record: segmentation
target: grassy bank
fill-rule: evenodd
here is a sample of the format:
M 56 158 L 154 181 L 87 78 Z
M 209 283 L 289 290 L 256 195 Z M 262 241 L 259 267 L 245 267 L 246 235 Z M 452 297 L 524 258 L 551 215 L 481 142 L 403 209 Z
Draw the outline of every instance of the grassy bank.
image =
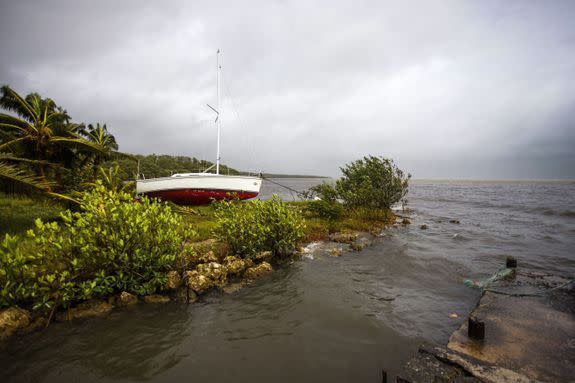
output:
M 311 201 L 288 202 L 288 204 L 302 211 L 305 225 L 305 242 L 327 239 L 331 233 L 347 231 L 377 232 L 395 221 L 395 216 L 389 209 L 345 209 L 341 217 L 335 220 L 331 220 L 321 217 L 310 209 Z M 45 222 L 61 221 L 60 215 L 65 209 L 62 205 L 47 199 L 5 194 L 0 194 L 0 236 L 2 237 L 6 234 L 23 234 L 28 230 L 34 227 L 34 222 L 38 218 Z M 193 238 L 194 242 L 204 241 L 213 238 L 213 231 L 216 225 L 215 209 L 211 206 L 174 207 L 187 224 L 193 227 L 197 235 Z
M 332 220 L 322 217 L 311 209 L 312 201 L 299 201 L 297 202 L 287 202 L 288 205 L 302 212 L 305 226 L 304 230 L 305 232 L 304 242 L 308 242 L 327 239 L 329 235 L 337 232 L 354 231 L 358 231 L 374 233 L 379 232 L 388 225 L 394 223 L 396 218 L 394 214 L 388 209 L 344 209 L 341 217 Z M 198 206 L 194 207 L 184 207 L 179 209 L 180 213 L 188 224 L 192 225 L 197 234 L 195 241 L 204 241 L 213 238 L 213 231 L 216 225 L 215 209 L 211 206 Z
M 34 226 L 34 221 L 39 218 L 46 222 L 60 220 L 60 214 L 64 209 L 60 204 L 42 197 L 34 198 L 22 195 L 4 194 L 0 192 L 0 236 L 2 237 L 6 234 L 13 234 L 22 233 Z

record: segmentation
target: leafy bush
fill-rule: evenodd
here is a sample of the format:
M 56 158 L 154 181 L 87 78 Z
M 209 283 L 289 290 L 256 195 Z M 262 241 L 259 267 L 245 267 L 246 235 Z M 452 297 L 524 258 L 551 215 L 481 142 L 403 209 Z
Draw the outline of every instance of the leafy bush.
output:
M 354 207 L 366 207 L 383 208 L 388 209 L 395 204 L 403 200 L 407 194 L 408 190 L 408 182 L 411 176 L 410 174 L 406 174 L 396 166 L 393 160 L 370 155 L 349 164 L 342 168 L 343 177 L 337 181 L 335 189 L 339 197 L 343 200 L 346 205 Z
M 343 206 L 338 201 L 339 196 L 336 190 L 333 186 L 326 183 L 322 183 L 309 189 L 309 197 L 316 197 L 320 198 L 312 201 L 307 204 L 308 210 L 313 214 L 321 218 L 326 219 L 331 222 L 340 219 L 344 212 Z
M 293 249 L 304 236 L 304 227 L 302 215 L 295 207 L 290 207 L 275 195 L 272 199 L 265 201 L 256 200 L 247 202 L 227 201 L 221 201 L 217 203 L 215 208 L 216 224 L 214 235 L 219 239 L 227 243 L 236 254 L 247 257 L 252 256 L 261 251 L 271 251 L 276 255 L 281 255 Z
M 342 216 L 344 212 L 344 208 L 339 202 L 335 201 L 322 200 L 315 200 L 308 203 L 308 210 L 314 215 L 329 221 L 334 221 L 339 220 Z
M 321 200 L 329 202 L 336 202 L 339 197 L 337 192 L 335 188 L 331 185 L 324 182 L 324 183 L 312 187 L 308 190 L 311 192 L 311 197 L 319 197 Z
M 18 237 L 6 236 L 0 247 L 0 306 L 14 305 L 31 306 L 36 309 L 48 309 L 91 298 L 105 296 L 117 291 L 126 291 L 141 295 L 150 294 L 162 289 L 166 282 L 166 273 L 173 265 L 184 240 L 193 234 L 183 223 L 181 217 L 173 212 L 167 205 L 144 198 L 137 204 L 130 194 L 120 191 L 111 191 L 100 185 L 82 197 L 79 212 L 66 211 L 61 214 L 63 226 L 54 223 L 47 223 L 37 220 L 35 229 L 28 231 L 28 241 Z

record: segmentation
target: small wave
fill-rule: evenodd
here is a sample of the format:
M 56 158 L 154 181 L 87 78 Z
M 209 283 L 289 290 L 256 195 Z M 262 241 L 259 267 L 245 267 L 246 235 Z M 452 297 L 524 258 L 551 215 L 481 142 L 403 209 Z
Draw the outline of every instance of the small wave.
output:
M 425 197 L 418 200 L 429 202 L 438 202 L 453 203 L 465 205 L 470 205 L 478 208 L 485 209 L 483 208 L 502 210 L 510 210 L 525 213 L 538 214 L 550 216 L 575 217 L 575 211 L 571 210 L 559 210 L 543 206 L 532 206 L 519 204 L 499 203 L 488 201 L 470 201 L 462 199 L 431 198 Z
M 558 239 L 552 236 L 548 235 L 543 235 L 542 238 L 544 241 L 554 243 L 560 243 L 562 242 Z
M 468 241 L 471 239 L 459 233 L 457 233 L 452 235 L 452 239 L 458 241 Z
M 315 253 L 321 248 L 322 244 L 322 242 L 313 242 L 304 247 L 303 252 L 303 258 L 313 260 L 314 258 L 314 253 Z
M 575 217 L 575 211 L 567 210 L 559 211 L 549 208 L 541 208 L 540 210 L 543 215 L 555 216 L 570 217 Z M 537 209 L 530 209 L 533 210 L 539 210 Z

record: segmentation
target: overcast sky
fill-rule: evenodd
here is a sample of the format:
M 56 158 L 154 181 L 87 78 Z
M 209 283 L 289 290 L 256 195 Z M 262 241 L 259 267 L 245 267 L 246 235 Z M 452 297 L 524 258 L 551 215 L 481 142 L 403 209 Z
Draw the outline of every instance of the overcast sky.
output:
M 518 1 L 305 1 L 102 1 L 0 0 L 0 81 L 25 94 L 34 90 L 64 106 L 76 122 L 104 122 L 119 141 L 121 151 L 136 153 L 168 153 L 214 160 L 216 131 L 207 103 L 216 104 L 216 49 L 222 50 L 222 162 L 239 169 L 338 176 L 339 166 L 368 154 L 390 157 L 416 178 L 575 178 L 575 1 L 532 0 Z

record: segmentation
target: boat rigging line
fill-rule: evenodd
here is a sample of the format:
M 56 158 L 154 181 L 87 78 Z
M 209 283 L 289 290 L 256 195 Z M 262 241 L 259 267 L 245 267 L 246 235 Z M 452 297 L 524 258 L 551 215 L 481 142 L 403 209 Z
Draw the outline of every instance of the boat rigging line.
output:
M 299 198 L 304 199 L 309 199 L 310 196 L 308 191 L 307 190 L 301 191 L 299 191 L 288 186 L 281 184 L 278 182 L 274 181 L 270 178 L 269 177 L 265 177 L 263 173 L 260 173 L 260 178 L 261 178 L 268 181 L 269 182 L 286 189 L 291 193 L 292 197 L 295 201 L 296 199 L 293 193 L 295 193 Z

